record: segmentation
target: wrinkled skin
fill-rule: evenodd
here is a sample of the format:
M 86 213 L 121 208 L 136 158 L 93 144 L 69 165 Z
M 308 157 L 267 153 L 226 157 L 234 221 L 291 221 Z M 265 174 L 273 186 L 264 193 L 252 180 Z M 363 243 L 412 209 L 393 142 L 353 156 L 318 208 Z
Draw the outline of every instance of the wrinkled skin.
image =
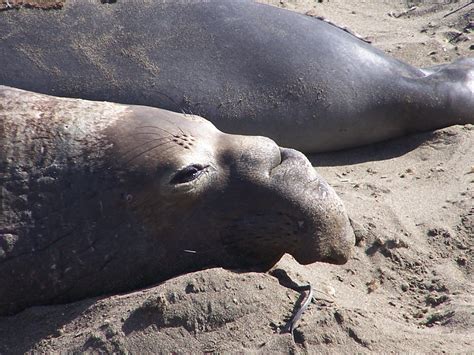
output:
M 349 258 L 355 239 L 343 206 L 333 190 L 314 170 L 304 155 L 291 149 L 280 148 L 269 138 L 224 134 L 201 117 L 179 114 L 155 108 L 57 98 L 0 86 L 0 118 L 2 147 L 1 160 L 2 209 L 0 220 L 0 315 L 10 314 L 32 305 L 66 302 L 102 294 L 131 290 L 183 273 L 215 266 L 244 269 L 267 270 L 286 252 L 304 264 L 320 261 L 342 264 Z
M 223 131 L 230 133 L 268 136 L 282 146 L 294 148 L 305 152 L 328 151 L 353 147 L 380 141 L 416 132 L 431 130 L 455 124 L 474 123 L 474 58 L 468 58 L 429 70 L 421 70 L 395 59 L 337 27 L 308 16 L 246 0 L 124 1 L 102 6 L 99 1 L 69 0 L 61 11 L 24 10 L 0 12 L 0 25 L 2 37 L 0 41 L 0 84 L 53 95 L 152 106 L 179 112 L 193 113 L 207 118 Z

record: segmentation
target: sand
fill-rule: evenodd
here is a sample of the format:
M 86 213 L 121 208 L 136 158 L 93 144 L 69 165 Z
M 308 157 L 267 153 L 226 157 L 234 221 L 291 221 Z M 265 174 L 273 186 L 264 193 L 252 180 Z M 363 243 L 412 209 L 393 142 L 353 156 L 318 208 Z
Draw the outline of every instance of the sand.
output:
M 309 157 L 315 167 L 337 191 L 345 203 L 356 230 L 357 244 L 354 256 L 346 265 L 338 266 L 319 263 L 302 266 L 287 255 L 275 266 L 274 274 L 287 275 L 299 285 L 312 284 L 315 297 L 292 334 L 281 332 L 297 301 L 301 301 L 300 294 L 280 284 L 278 279 L 269 273 L 242 273 L 220 269 L 212 269 L 181 276 L 154 287 L 128 294 L 84 300 L 73 304 L 32 308 L 12 317 L 0 318 L 0 355 L 34 350 L 42 352 L 58 351 L 153 352 L 177 351 L 202 352 L 366 353 L 370 352 L 435 353 L 474 352 L 474 125 L 452 127 L 344 152 L 314 155 Z M 429 66 L 450 61 L 460 56 L 474 56 L 473 5 L 447 15 L 469 1 L 435 2 L 365 0 L 273 1 L 264 2 L 317 16 L 322 16 L 341 26 L 345 26 L 392 55 L 417 66 Z

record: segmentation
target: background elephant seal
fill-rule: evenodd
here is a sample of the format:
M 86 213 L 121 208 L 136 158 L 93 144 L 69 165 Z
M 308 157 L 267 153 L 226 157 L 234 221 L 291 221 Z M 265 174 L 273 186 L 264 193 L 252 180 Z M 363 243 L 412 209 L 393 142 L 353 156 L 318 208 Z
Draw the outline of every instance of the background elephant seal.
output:
M 430 130 L 455 124 L 474 123 L 474 59 L 464 59 L 449 65 L 423 71 L 397 60 L 350 34 L 326 22 L 300 14 L 244 0 L 168 1 L 161 0 L 146 2 L 123 1 L 103 6 L 97 1 L 72 1 L 67 1 L 62 11 L 25 10 L 0 12 L 0 26 L 3 36 L 0 42 L 0 84 L 56 95 L 152 106 L 198 114 L 210 120 L 220 129 L 227 132 L 268 136 L 281 145 L 308 152 L 337 150 L 379 141 L 413 132 Z
M 0 220 L 0 314 L 10 314 L 31 305 L 66 302 L 100 294 L 124 291 L 147 285 L 183 273 L 215 266 L 266 271 L 285 253 L 290 253 L 302 264 L 318 261 L 346 263 L 354 244 L 354 236 L 342 203 L 333 190 L 314 170 L 304 155 L 294 150 L 281 148 L 268 138 L 224 134 L 203 118 L 152 108 L 58 98 L 0 86 L 1 167 L 2 205 Z

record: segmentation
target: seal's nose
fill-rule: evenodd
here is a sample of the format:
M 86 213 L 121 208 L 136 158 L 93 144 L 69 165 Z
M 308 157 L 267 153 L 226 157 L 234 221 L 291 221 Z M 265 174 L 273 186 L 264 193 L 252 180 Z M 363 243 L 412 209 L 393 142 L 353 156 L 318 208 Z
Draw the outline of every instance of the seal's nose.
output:
M 350 258 L 352 254 L 354 248 L 355 242 L 355 238 L 352 229 L 347 231 L 345 236 L 341 237 L 340 242 L 338 246 L 333 248 L 329 254 L 326 262 L 339 265 L 345 264 Z
M 322 248 L 315 248 L 320 251 L 315 253 L 315 250 L 311 248 L 311 245 L 306 245 L 305 250 L 300 250 L 292 254 L 299 263 L 304 265 L 316 262 L 317 261 L 340 265 L 345 264 L 351 257 L 354 249 L 355 241 L 355 237 L 351 226 L 347 224 L 340 233 L 336 233 L 332 235 L 327 239 L 322 236 L 320 235 L 316 238 L 326 239 L 320 246 Z
M 330 247 L 326 255 L 326 262 L 339 265 L 344 264 L 350 259 L 354 250 L 355 242 L 355 237 L 354 232 L 349 220 L 345 215 L 344 217 L 340 216 L 345 220 L 340 222 L 341 227 L 339 231 L 339 235 L 334 238 L 334 243 Z
M 282 160 L 279 147 L 274 141 L 267 137 L 221 134 L 220 136 L 223 143 L 219 145 L 220 155 L 224 164 L 230 165 L 240 173 L 245 175 L 249 174 L 254 178 L 259 174 L 268 176 L 274 168 L 280 165 Z
M 344 264 L 349 260 L 353 252 L 355 244 L 355 237 L 353 229 L 342 202 L 338 197 L 333 189 L 326 185 L 326 190 L 320 188 L 318 193 L 311 199 L 314 203 L 310 221 L 310 227 L 307 231 L 306 235 L 302 238 L 302 242 L 292 254 L 299 263 L 304 264 L 309 264 L 317 261 L 335 264 Z

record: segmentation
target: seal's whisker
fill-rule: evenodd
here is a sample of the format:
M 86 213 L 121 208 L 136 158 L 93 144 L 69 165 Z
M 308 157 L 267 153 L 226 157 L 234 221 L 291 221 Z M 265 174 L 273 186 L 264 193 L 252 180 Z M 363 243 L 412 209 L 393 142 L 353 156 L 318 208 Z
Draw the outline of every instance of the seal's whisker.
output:
M 154 142 L 162 140 L 164 141 L 165 140 L 171 141 L 174 139 L 171 137 L 163 137 L 159 136 L 158 138 L 152 138 L 157 135 L 152 135 L 152 137 L 149 137 L 154 139 L 150 139 L 144 142 L 144 144 L 151 143 L 149 142 Z M 146 133 L 141 133 L 144 134 Z
M 182 146 L 177 145 L 173 145 L 169 147 L 161 151 L 160 150 L 160 154 L 161 154 L 171 149 L 180 147 Z
M 145 125 L 147 126 L 141 126 L 137 127 L 137 129 L 142 128 L 151 128 L 160 130 L 170 135 L 171 136 L 175 135 L 174 134 L 160 127 L 149 125 Z
M 139 145 L 132 148 L 122 155 L 121 158 L 125 158 L 128 155 L 145 146 L 150 143 L 161 142 L 162 142 L 162 145 L 169 143 L 172 143 L 172 139 L 170 138 L 164 137 L 166 138 L 161 137 L 157 139 L 152 139 L 140 144 Z M 163 140 L 168 139 L 165 141 Z
M 183 114 L 184 115 L 188 115 L 195 116 L 190 108 L 188 111 L 188 112 L 183 108 L 180 109 L 180 110 Z
M 135 155 L 129 159 L 125 162 L 126 164 L 129 163 L 135 159 L 157 148 L 166 144 L 173 143 L 172 141 L 166 141 L 166 142 L 158 144 L 141 152 L 140 153 Z M 176 145 L 172 145 L 171 148 L 175 146 Z M 169 149 L 168 147 L 165 151 Z
M 178 128 L 182 135 L 188 135 L 180 128 L 182 127 L 178 127 Z
M 125 156 L 135 151 L 140 148 L 144 147 L 149 144 L 162 142 L 163 144 L 177 142 L 175 138 L 167 137 L 161 137 L 157 138 L 149 137 L 152 139 L 149 139 L 134 147 L 127 151 L 124 155 Z
M 160 134 L 158 132 L 154 132 L 148 131 L 150 132 L 136 132 L 129 134 L 133 136 L 146 135 L 153 135 L 155 136 Z M 171 138 L 169 137 L 161 137 L 164 138 Z

